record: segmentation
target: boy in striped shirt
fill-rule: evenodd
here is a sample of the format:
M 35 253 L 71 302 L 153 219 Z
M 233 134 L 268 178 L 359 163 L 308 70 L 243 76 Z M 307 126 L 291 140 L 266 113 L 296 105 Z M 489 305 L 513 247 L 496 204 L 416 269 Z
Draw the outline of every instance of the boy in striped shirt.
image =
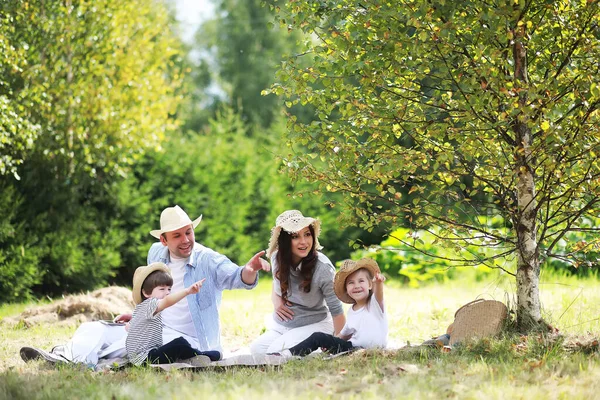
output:
M 197 294 L 201 289 L 204 279 L 196 282 L 187 288 L 175 293 L 170 293 L 173 282 L 168 266 L 161 262 L 157 262 L 137 268 L 134 274 L 132 295 L 136 306 L 131 319 L 126 340 L 126 349 L 128 357 L 131 363 L 138 365 L 148 362 L 154 364 L 166 364 L 181 360 L 192 365 L 205 366 L 212 361 L 220 360 L 221 356 L 220 351 L 200 351 L 193 348 L 185 338 L 181 337 L 163 345 L 162 338 L 162 324 L 161 311 L 177 303 L 188 295 Z

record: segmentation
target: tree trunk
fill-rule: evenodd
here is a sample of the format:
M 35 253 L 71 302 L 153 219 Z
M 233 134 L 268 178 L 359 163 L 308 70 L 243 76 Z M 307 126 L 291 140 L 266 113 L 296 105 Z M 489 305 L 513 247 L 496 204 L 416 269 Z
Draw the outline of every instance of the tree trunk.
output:
M 526 115 L 523 113 L 516 118 L 513 127 L 516 139 L 516 165 L 518 169 L 517 184 L 517 196 L 518 216 L 515 224 L 517 231 L 517 325 L 520 330 L 527 331 L 537 328 L 545 324 L 542 319 L 539 292 L 539 285 L 540 263 L 536 229 L 536 219 L 535 178 L 533 173 L 531 153 L 531 130 L 528 126 Z M 528 84 L 527 67 L 526 38 L 524 24 L 514 30 L 513 54 L 515 69 L 514 79 L 516 88 L 526 88 Z M 526 107 L 527 101 L 526 90 L 519 93 L 519 104 L 522 110 Z
M 519 217 L 517 228 L 518 245 L 517 252 L 518 257 L 517 262 L 517 325 L 520 330 L 527 331 L 543 324 L 541 313 L 541 306 L 539 296 L 539 285 L 540 263 L 536 232 L 535 205 L 535 184 L 533 175 L 528 167 L 522 167 L 518 175 L 517 192 L 518 199 Z M 528 149 L 529 147 L 526 143 L 523 148 Z M 526 134 L 524 139 L 530 137 Z

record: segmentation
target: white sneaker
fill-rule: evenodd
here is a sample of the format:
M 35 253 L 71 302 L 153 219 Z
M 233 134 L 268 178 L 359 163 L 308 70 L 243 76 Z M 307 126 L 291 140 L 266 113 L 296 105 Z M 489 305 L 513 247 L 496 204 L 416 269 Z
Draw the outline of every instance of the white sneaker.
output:
M 208 356 L 202 355 L 197 355 L 197 356 L 179 361 L 182 363 L 184 363 L 197 367 L 205 367 L 209 366 L 212 362 L 210 358 Z
M 66 364 L 70 363 L 68 360 L 62 357 L 58 356 L 46 351 L 32 347 L 22 347 L 20 350 L 20 355 L 24 362 L 41 359 L 53 364 Z
M 280 352 L 267 354 L 267 358 L 270 362 L 270 364 L 281 364 L 287 362 L 288 360 L 295 359 L 299 359 L 303 358 L 299 356 L 294 356 L 290 351 L 289 349 L 285 349 Z
M 283 350 L 278 354 L 282 357 L 286 359 L 289 359 L 294 358 L 294 357 L 289 349 L 284 349 L 286 350 Z

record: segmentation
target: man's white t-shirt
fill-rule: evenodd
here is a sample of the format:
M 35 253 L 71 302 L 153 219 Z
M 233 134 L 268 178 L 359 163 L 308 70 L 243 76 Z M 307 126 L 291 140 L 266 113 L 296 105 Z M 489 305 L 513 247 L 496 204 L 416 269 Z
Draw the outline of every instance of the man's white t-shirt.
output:
M 349 340 L 353 347 L 372 348 L 385 348 L 387 344 L 388 328 L 387 314 L 381 308 L 374 295 L 372 295 L 367 305 L 355 311 L 352 307 L 347 311 L 347 316 L 346 323 L 340 333 L 341 336 L 351 335 Z
M 188 304 L 187 296 L 172 306 L 167 308 L 162 311 L 162 322 L 165 327 L 196 339 L 197 334 L 192 319 Z M 175 257 L 171 253 L 171 261 L 168 265 L 171 271 L 173 282 L 171 294 L 185 289 L 183 280 L 185 272 L 185 268 L 188 262 L 189 258 L 184 259 Z

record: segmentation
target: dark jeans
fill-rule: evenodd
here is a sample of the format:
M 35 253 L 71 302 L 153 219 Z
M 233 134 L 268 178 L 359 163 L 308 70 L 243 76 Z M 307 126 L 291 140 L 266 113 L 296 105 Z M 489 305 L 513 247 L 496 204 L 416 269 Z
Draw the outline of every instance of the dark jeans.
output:
M 218 351 L 200 351 L 192 348 L 188 341 L 181 337 L 180 337 L 158 348 L 151 350 L 148 355 L 147 360 L 148 361 L 153 364 L 169 364 L 181 360 L 191 358 L 198 355 L 204 355 L 209 357 L 211 361 L 218 361 L 221 357 L 221 353 Z
M 329 353 L 334 354 L 350 350 L 354 347 L 351 342 L 346 340 L 341 339 L 332 335 L 319 332 L 316 332 L 303 341 L 289 349 L 293 356 L 305 356 L 318 349 L 321 348 Z

